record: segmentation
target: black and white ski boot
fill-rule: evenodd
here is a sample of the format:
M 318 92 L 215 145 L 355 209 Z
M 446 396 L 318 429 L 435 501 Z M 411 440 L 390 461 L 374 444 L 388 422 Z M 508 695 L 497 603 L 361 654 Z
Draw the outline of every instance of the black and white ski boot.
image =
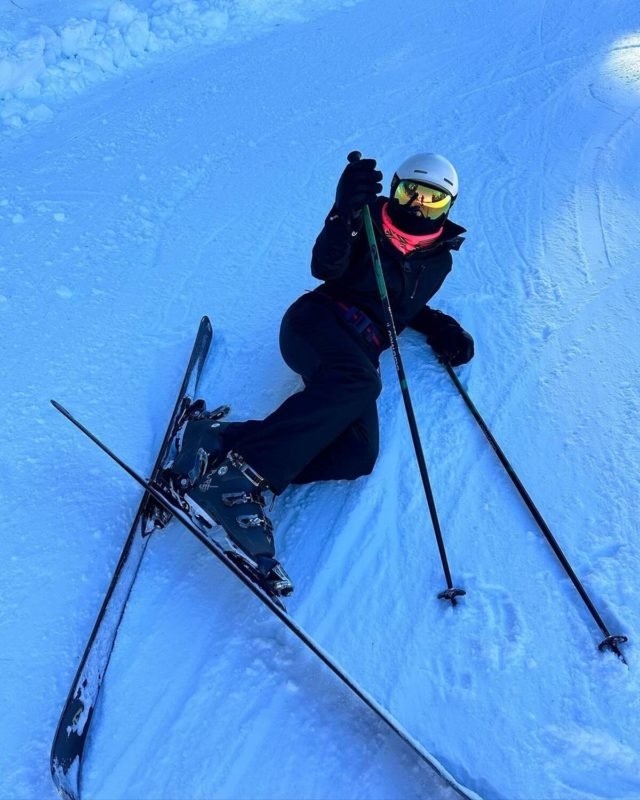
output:
M 220 422 L 230 411 L 230 406 L 221 406 L 211 411 L 207 411 L 205 401 L 201 399 L 192 400 L 185 398 L 176 421 L 168 456 L 158 477 L 158 481 L 175 501 L 184 508 L 182 497 L 185 491 L 189 488 L 221 459 L 226 451 L 222 436 L 229 423 Z M 145 527 L 145 534 L 165 527 L 173 516 L 161 506 L 154 503 L 151 507 Z
M 263 556 L 257 558 L 258 564 L 258 572 L 261 577 L 261 581 L 268 589 L 271 594 L 278 596 L 288 596 L 292 594 L 294 590 L 293 582 L 280 563 L 275 558 Z
M 266 503 L 262 493 L 267 489 L 266 481 L 237 453 L 231 451 L 184 492 L 184 499 L 203 518 L 210 517 L 212 522 L 222 526 L 235 544 L 250 556 L 254 558 L 260 555 L 274 556 L 273 527 L 264 510 Z
M 171 488 L 172 492 L 183 493 L 192 486 L 216 465 L 222 459 L 229 448 L 225 440 L 225 432 L 231 423 L 221 421 L 230 410 L 228 406 L 222 406 L 212 411 L 207 411 L 203 400 L 195 400 L 184 412 L 173 438 L 171 453 L 164 466 L 162 481 Z
M 220 542 L 223 548 L 239 566 L 249 573 L 273 595 L 290 595 L 293 590 L 293 583 L 275 557 L 273 526 L 264 509 L 266 504 L 263 494 L 268 488 L 265 479 L 236 452 L 231 449 L 226 455 L 184 491 L 182 500 L 188 505 L 190 515 L 211 528 L 218 524 L 226 535 L 226 542 Z

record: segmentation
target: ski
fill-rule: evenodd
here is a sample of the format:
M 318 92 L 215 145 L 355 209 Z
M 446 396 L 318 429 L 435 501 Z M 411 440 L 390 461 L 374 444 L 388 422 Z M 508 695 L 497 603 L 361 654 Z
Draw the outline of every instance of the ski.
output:
M 262 588 L 251 580 L 235 562 L 229 558 L 216 542 L 212 541 L 174 501 L 164 493 L 161 487 L 144 478 L 125 462 L 60 404 L 52 399 L 53 406 L 144 488 L 149 495 L 170 514 L 177 519 L 210 550 L 217 559 L 221 562 L 312 652 L 333 672 L 335 676 L 402 740 L 407 744 L 420 760 L 434 770 L 447 785 L 462 797 L 468 800 L 480 800 L 479 796 L 459 783 L 455 779 L 434 756 L 429 753 L 398 721 L 365 690 L 300 626 L 289 615 L 280 603 L 273 598 Z
M 150 534 L 154 529 L 164 526 L 169 518 L 166 508 L 157 504 L 146 491 L 141 501 L 83 655 L 58 723 L 50 755 L 50 768 L 55 785 L 65 800 L 79 800 L 82 760 L 92 718 L 123 614 L 142 560 Z M 174 431 L 190 400 L 194 399 L 205 362 L 211 346 L 213 331 L 209 319 L 205 316 L 201 320 L 190 358 L 173 412 L 151 474 L 154 479 L 166 459 Z

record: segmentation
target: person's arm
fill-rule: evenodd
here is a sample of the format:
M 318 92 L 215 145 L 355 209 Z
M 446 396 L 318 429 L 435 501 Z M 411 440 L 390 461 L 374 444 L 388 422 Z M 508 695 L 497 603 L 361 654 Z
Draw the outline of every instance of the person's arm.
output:
M 475 350 L 474 341 L 471 335 L 452 317 L 440 311 L 425 306 L 409 321 L 409 326 L 425 335 L 429 344 L 439 359 L 453 366 L 459 366 L 468 362 L 473 358 Z
M 311 270 L 314 277 L 323 280 L 333 280 L 339 278 L 349 266 L 352 244 L 362 228 L 362 210 L 364 206 L 375 202 L 378 193 L 382 191 L 382 173 L 376 169 L 375 159 L 361 159 L 346 166 L 337 185 L 335 203 L 325 222 L 323 229 L 317 239 L 312 252 Z
M 361 218 L 353 218 L 347 221 L 340 216 L 334 207 L 327 217 L 323 228 L 316 240 L 312 251 L 311 270 L 313 276 L 318 279 L 327 281 L 341 277 L 349 265 L 352 243 L 362 228 Z

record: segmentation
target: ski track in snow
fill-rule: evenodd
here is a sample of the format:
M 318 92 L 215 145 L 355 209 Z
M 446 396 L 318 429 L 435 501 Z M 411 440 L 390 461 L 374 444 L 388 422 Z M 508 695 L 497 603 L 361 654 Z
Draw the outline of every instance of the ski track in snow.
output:
M 455 610 L 435 599 L 444 582 L 390 355 L 382 358 L 381 453 L 374 475 L 356 482 L 293 488 L 278 500 L 274 513 L 280 555 L 298 586 L 289 606 L 292 615 L 460 780 L 484 797 L 514 800 L 640 799 L 639 683 L 637 673 L 639 539 L 636 506 L 640 491 L 638 302 L 640 50 L 636 42 L 640 16 L 630 0 L 609 14 L 604 2 L 535 3 L 512 10 L 457 1 L 440 7 L 413 0 L 348 3 L 227 3 L 227 22 L 197 15 L 225 4 L 95 3 L 122 35 L 130 9 L 172 23 L 175 36 L 122 62 L 109 79 L 88 49 L 81 80 L 59 83 L 64 57 L 31 76 L 44 90 L 2 88 L 5 129 L 0 146 L 0 311 L 4 373 L 2 448 L 6 529 L 0 548 L 5 573 L 0 614 L 0 703 L 12 725 L 0 748 L 0 799 L 54 797 L 46 761 L 55 723 L 139 498 L 138 489 L 46 406 L 56 396 L 141 471 L 151 466 L 198 319 L 207 312 L 217 332 L 203 384 L 209 405 L 231 402 L 234 418 L 263 417 L 300 385 L 277 354 L 278 321 L 292 300 L 315 284 L 308 271 L 310 247 L 322 223 L 347 152 L 355 147 L 378 158 L 386 176 L 412 150 L 442 150 L 459 166 L 463 189 L 453 217 L 470 230 L 452 273 L 433 305 L 457 316 L 476 338 L 477 357 L 458 373 L 548 522 L 612 631 L 629 634 L 628 668 L 595 650 L 600 634 L 447 377 L 416 333 L 403 334 L 402 348 L 453 576 L 469 593 Z M 117 641 L 87 750 L 85 796 L 93 798 L 446 798 L 452 796 L 185 532 L 175 525 L 151 541 Z M 0 6 L 0 83 L 24 66 L 18 45 L 35 32 L 6 2 Z M 43 19 L 53 32 L 72 31 L 70 5 L 62 2 Z M 23 0 L 33 18 L 45 7 Z

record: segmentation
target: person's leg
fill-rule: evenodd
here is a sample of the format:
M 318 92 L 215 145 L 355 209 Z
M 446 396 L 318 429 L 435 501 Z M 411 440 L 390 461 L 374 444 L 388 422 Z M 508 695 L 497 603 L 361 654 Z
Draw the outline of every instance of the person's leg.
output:
M 373 402 L 363 416 L 351 425 L 335 440 L 308 464 L 302 470 L 291 482 L 295 484 L 303 484 L 326 480 L 352 480 L 371 473 L 377 459 L 379 446 L 379 430 L 377 404 Z
M 373 419 L 370 411 L 382 389 L 376 366 L 323 300 L 307 295 L 296 302 L 286 313 L 281 326 L 280 347 L 286 363 L 303 377 L 305 388 L 287 399 L 280 407 L 260 423 L 252 421 L 236 429 L 237 436 L 231 446 L 264 478 L 275 493 L 279 494 L 315 459 L 348 429 L 367 414 L 369 420 L 365 428 L 370 433 Z M 377 434 L 377 413 L 374 426 Z

